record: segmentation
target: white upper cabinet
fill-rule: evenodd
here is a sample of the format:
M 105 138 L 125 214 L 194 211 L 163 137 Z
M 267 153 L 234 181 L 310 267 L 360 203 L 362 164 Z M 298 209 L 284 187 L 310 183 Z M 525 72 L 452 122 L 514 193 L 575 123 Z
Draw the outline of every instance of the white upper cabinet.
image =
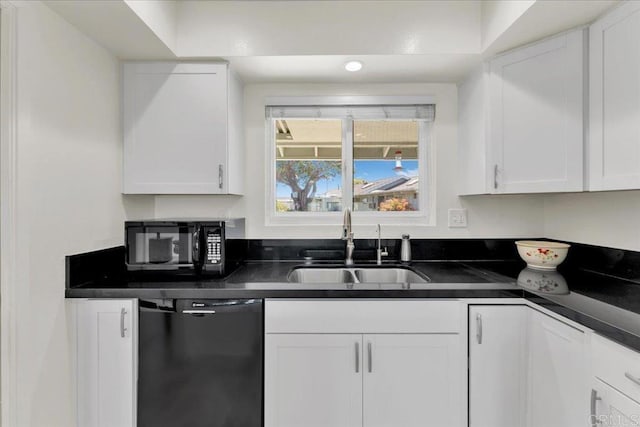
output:
M 124 64 L 123 102 L 124 120 L 124 175 L 123 194 L 242 194 L 243 179 L 242 102 L 242 86 L 229 70 L 227 63 L 205 63 L 136 62 Z
M 458 166 L 459 174 L 458 193 L 462 195 L 494 193 L 492 170 L 487 136 L 488 106 L 488 64 L 484 64 L 477 68 L 458 88 Z
M 490 106 L 489 139 L 492 145 L 494 164 L 497 168 L 496 184 L 494 188 L 501 193 L 583 191 L 583 119 L 584 45 L 585 31 L 577 30 L 503 55 L 490 62 Z
M 497 56 L 462 84 L 459 89 L 460 121 L 459 156 L 461 173 L 460 194 L 506 193 L 537 193 L 583 191 L 583 139 L 583 95 L 585 71 L 585 30 L 579 29 Z
M 590 76 L 589 80 L 590 96 L 589 165 L 589 190 L 640 189 L 640 2 L 632 1 L 623 4 L 590 26 Z

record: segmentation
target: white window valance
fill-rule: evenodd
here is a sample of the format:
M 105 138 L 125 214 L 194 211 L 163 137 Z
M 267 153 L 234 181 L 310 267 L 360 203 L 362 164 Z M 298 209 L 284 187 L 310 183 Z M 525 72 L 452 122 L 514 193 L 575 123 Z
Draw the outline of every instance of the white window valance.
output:
M 416 120 L 434 121 L 435 117 L 435 104 L 424 104 L 422 105 L 267 105 L 265 109 L 266 119 L 296 118 L 335 119 L 347 118 L 365 120 L 369 119 L 373 120 L 377 119 Z

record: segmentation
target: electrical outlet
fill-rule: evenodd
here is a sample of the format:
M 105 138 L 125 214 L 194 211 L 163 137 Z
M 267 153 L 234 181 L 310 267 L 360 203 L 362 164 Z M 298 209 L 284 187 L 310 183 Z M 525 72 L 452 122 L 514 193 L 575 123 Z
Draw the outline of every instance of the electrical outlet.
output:
M 448 228 L 467 228 L 467 209 L 448 209 Z

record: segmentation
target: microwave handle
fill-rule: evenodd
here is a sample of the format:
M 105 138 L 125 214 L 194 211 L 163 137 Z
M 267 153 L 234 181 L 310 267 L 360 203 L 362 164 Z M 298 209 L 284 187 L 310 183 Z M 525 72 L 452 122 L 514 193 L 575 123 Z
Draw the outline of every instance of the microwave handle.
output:
M 192 261 L 194 265 L 196 265 L 200 263 L 200 241 L 201 227 L 198 225 L 195 230 L 192 237 L 193 238 L 192 243 Z

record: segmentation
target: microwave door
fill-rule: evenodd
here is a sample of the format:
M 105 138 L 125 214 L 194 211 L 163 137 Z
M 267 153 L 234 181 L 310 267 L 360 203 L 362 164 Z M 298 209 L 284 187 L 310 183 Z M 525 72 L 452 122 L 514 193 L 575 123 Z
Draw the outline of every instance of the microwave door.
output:
M 127 230 L 127 264 L 130 269 L 163 270 L 194 267 L 193 249 L 195 245 L 201 245 L 196 231 L 196 227 L 187 225 L 150 225 L 152 226 L 132 227 Z
M 205 242 L 204 229 L 201 225 L 197 225 L 193 233 L 192 250 L 192 262 L 195 269 L 197 273 L 201 272 L 203 268 L 207 250 Z

